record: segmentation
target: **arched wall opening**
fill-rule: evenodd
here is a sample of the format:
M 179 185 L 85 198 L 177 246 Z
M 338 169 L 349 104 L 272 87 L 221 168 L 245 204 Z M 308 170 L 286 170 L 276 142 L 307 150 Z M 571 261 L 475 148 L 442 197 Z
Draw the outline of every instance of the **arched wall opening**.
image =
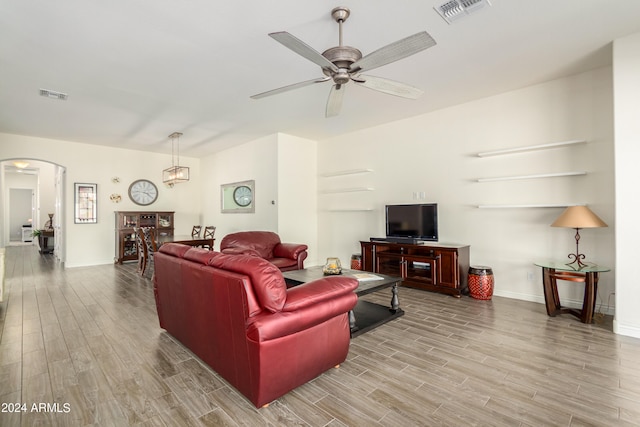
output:
M 20 244 L 41 244 L 36 237 L 29 241 L 26 237 L 29 233 L 27 226 L 31 225 L 33 231 L 44 229 L 50 225 L 53 235 L 53 254 L 61 263 L 65 261 L 65 192 L 65 185 L 66 167 L 46 160 L 32 157 L 14 157 L 0 159 L 0 212 L 2 212 L 2 220 L 0 224 L 0 246 L 4 246 Z M 30 212 L 25 211 L 24 203 L 30 192 L 31 202 Z M 15 229 L 20 226 L 21 230 Z

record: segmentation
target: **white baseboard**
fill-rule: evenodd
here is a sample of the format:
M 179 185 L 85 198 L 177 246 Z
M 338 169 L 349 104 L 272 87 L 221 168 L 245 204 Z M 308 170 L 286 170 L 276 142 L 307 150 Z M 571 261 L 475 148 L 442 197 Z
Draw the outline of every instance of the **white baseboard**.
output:
M 636 326 L 631 326 L 622 324 L 614 318 L 613 325 L 613 330 L 616 334 L 628 336 L 636 338 L 640 338 L 640 328 Z
M 545 304 L 544 296 L 529 294 L 525 294 L 506 291 L 494 291 L 494 295 L 514 299 L 534 302 L 542 304 Z M 563 299 L 561 302 L 563 307 L 581 309 L 583 302 L 580 300 Z M 615 307 L 611 306 L 607 307 L 596 303 L 596 312 L 608 315 L 615 315 Z

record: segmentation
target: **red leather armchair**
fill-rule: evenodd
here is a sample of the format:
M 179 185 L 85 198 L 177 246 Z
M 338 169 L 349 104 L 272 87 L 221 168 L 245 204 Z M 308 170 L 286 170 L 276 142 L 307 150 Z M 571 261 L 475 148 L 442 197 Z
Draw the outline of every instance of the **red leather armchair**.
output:
M 266 231 L 246 231 L 229 234 L 222 239 L 220 246 L 220 251 L 225 254 L 241 254 L 258 256 L 270 262 L 275 265 L 282 271 L 298 270 L 304 268 L 304 261 L 307 257 L 307 252 L 308 246 L 303 244 L 287 243 L 282 243 L 277 233 Z
M 357 298 L 354 292 L 358 285 L 357 279 L 340 276 L 331 276 L 287 289 L 282 274 L 276 266 L 259 257 L 243 255 L 228 255 L 174 243 L 166 243 L 155 255 L 154 290 L 160 326 L 182 343 L 258 407 L 267 404 L 346 360 L 350 341 L 348 313 L 356 304 Z

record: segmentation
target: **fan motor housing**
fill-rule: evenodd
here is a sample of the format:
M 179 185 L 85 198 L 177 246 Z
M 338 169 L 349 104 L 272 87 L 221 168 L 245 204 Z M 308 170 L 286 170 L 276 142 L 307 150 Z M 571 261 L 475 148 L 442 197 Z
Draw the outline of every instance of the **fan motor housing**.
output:
M 353 47 L 347 46 L 339 46 L 325 50 L 322 54 L 326 59 L 333 63 L 339 68 L 349 68 L 351 64 L 357 61 L 362 58 L 362 53 L 357 49 Z

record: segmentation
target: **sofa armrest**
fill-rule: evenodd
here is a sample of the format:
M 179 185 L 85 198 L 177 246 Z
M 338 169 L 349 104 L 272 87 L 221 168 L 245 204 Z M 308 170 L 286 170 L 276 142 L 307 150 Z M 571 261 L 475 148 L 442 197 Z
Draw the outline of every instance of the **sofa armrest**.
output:
M 248 338 L 259 342 L 266 341 L 290 335 L 317 325 L 337 316 L 344 314 L 353 309 L 357 302 L 357 296 L 353 291 L 359 286 L 356 279 L 343 277 L 322 278 L 287 290 L 287 301 L 282 311 L 275 313 L 261 313 L 250 320 L 247 331 Z
M 294 311 L 328 301 L 332 300 L 339 296 L 351 293 L 357 288 L 358 284 L 357 279 L 349 277 L 332 276 L 323 278 L 290 288 L 287 292 L 287 296 L 282 311 Z
M 308 246 L 303 244 L 287 243 L 278 243 L 273 249 L 274 258 L 275 257 L 294 259 L 298 259 L 299 255 L 307 250 Z

